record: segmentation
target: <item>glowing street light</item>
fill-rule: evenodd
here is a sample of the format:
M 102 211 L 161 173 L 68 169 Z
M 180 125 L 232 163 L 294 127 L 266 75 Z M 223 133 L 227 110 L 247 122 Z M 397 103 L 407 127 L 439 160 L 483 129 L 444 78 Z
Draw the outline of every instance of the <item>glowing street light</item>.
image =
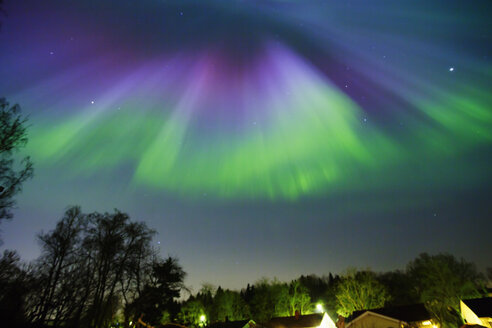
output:
M 205 324 L 206 320 L 206 316 L 202 314 L 199 318 L 200 324 L 199 322 L 199 326 L 203 327 Z
M 320 303 L 319 302 L 316 306 L 316 308 L 318 311 L 319 312 L 324 312 L 323 305 Z

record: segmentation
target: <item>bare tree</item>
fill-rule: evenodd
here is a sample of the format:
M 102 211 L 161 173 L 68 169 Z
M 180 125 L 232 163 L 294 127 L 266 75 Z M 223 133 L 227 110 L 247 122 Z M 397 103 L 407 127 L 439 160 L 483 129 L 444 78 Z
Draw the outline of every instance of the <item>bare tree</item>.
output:
M 145 284 L 150 281 L 147 272 L 152 265 L 154 257 L 150 243 L 154 232 L 142 222 L 131 222 L 128 215 L 117 210 L 113 213 L 99 213 L 83 214 L 79 207 L 71 207 L 65 213 L 62 219 L 57 223 L 56 228 L 48 233 L 40 234 L 38 238 L 42 248 L 42 254 L 35 264 L 35 275 L 38 288 L 32 289 L 29 303 L 28 320 L 39 325 L 82 327 L 105 327 L 113 320 L 116 312 L 137 297 Z
M 63 217 L 57 224 L 55 229 L 48 233 L 41 233 L 38 237 L 42 250 L 42 254 L 38 261 L 38 267 L 37 276 L 39 284 L 42 288 L 38 298 L 34 298 L 36 303 L 33 307 L 30 316 L 31 320 L 38 323 L 43 324 L 48 321 L 56 321 L 65 320 L 70 308 L 70 295 L 74 290 L 74 281 L 73 277 L 80 268 L 79 263 L 79 252 L 86 222 L 86 218 L 81 212 L 80 207 L 70 207 L 65 213 Z

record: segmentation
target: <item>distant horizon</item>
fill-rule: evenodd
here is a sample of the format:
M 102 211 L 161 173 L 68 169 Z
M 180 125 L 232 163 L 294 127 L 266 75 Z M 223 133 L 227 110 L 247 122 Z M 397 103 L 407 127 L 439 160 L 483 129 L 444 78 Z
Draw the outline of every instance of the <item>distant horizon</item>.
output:
M 319 271 L 317 272 L 297 271 L 300 272 L 282 276 L 278 274 L 258 276 L 250 281 L 236 281 L 228 285 L 222 283 L 223 280 L 206 280 L 200 281 L 195 276 L 190 283 L 190 273 L 187 269 L 185 264 L 187 261 L 179 256 L 179 254 L 173 253 L 160 252 L 161 256 L 168 257 L 166 256 L 176 257 L 186 273 L 185 284 L 190 289 L 191 293 L 182 293 L 180 300 L 184 300 L 191 295 L 196 295 L 204 284 L 211 284 L 216 288 L 220 287 L 226 289 L 240 291 L 249 285 L 253 285 L 264 278 L 271 280 L 277 279 L 282 282 L 289 282 L 303 276 L 315 275 L 321 278 L 328 277 L 330 273 L 334 276 L 338 275 L 342 275 L 351 269 L 365 270 L 368 269 L 378 274 L 381 273 L 396 271 L 405 271 L 407 264 L 418 257 L 421 253 L 426 253 L 430 255 L 445 254 L 449 254 L 460 260 L 462 259 L 475 265 L 478 271 L 482 274 L 486 273 L 487 268 L 491 268 L 490 264 L 485 257 L 481 257 L 482 261 L 477 262 L 470 259 L 445 250 L 433 252 L 423 250 L 402 263 L 398 266 L 388 267 L 361 266 L 356 264 L 349 264 L 345 267 L 331 270 L 324 272 Z M 2 252 L 8 249 L 15 250 L 21 257 L 21 261 L 27 263 L 35 260 L 40 254 L 40 247 L 37 248 L 37 252 L 27 256 L 21 250 L 9 248 L 4 241 L 0 248 Z M 42 230 L 37 232 L 47 232 L 55 228 L 53 227 L 50 229 Z M 8 221 L 1 224 L 8 225 L 14 222 Z M 153 238 L 155 243 L 159 239 L 158 235 Z M 162 244 L 155 244 L 156 248 Z M 28 248 L 31 252 L 34 248 Z M 232 264 L 231 267 L 233 267 L 238 264 Z M 135 219 L 130 216 L 132 221 Z M 204 269 L 212 269 L 208 267 Z

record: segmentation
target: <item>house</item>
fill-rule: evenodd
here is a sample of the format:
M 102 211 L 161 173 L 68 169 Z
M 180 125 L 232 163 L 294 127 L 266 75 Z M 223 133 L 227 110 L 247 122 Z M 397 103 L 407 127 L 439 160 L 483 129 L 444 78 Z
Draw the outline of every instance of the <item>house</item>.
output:
M 487 297 L 483 298 L 480 298 L 464 300 L 460 301 L 460 308 L 461 314 L 464 320 L 467 324 L 467 326 L 472 325 L 480 325 L 485 327 L 492 328 L 492 297 Z
M 271 319 L 264 325 L 268 328 L 336 328 L 336 326 L 331 318 L 325 313 L 320 313 L 305 315 L 299 315 L 297 312 L 295 316 L 285 317 L 276 317 Z
M 409 327 L 436 328 L 431 316 L 423 304 L 414 304 L 412 305 L 400 306 L 358 311 L 354 312 L 346 321 L 345 328 L 398 328 Z
M 257 324 L 252 320 L 248 320 L 230 321 L 226 318 L 226 322 L 215 322 L 208 325 L 207 328 L 256 328 Z

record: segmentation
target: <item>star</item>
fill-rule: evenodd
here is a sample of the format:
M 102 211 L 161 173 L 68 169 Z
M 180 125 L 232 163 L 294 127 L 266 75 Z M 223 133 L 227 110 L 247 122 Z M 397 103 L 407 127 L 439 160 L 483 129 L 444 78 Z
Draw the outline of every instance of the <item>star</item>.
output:
M 454 70 L 454 67 L 450 67 L 449 70 L 451 72 L 455 71 Z
M 94 104 L 96 102 L 93 100 L 92 99 L 91 104 Z

